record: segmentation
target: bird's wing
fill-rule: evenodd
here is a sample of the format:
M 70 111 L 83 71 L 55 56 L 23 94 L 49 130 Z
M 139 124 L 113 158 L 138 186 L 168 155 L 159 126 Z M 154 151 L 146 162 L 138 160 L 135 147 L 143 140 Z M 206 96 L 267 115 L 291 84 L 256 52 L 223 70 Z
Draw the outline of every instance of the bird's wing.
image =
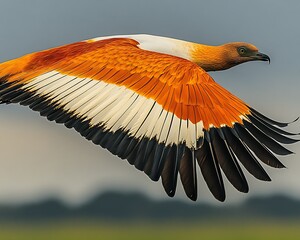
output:
M 240 163 L 255 177 L 262 180 L 271 180 L 257 159 L 273 167 L 284 167 L 271 152 L 284 155 L 291 153 L 277 142 L 290 143 L 296 141 L 287 137 L 288 133 L 273 125 L 283 126 L 287 124 L 276 122 L 261 115 L 215 82 L 205 71 L 190 61 L 174 56 L 143 50 L 138 47 L 138 41 L 126 38 L 113 38 L 99 41 L 85 41 L 27 55 L 1 64 L 0 69 L 1 82 L 0 99 L 3 103 L 19 103 L 39 112 L 50 120 L 65 124 L 69 128 L 74 128 L 84 137 L 103 147 L 146 173 L 153 180 L 158 180 L 161 176 L 163 185 L 168 195 L 175 195 L 178 171 L 187 197 L 195 200 L 197 195 L 196 161 L 200 167 L 203 176 L 210 190 L 216 198 L 222 201 L 225 199 L 225 194 L 221 170 L 238 191 L 248 192 L 247 182 L 239 164 Z

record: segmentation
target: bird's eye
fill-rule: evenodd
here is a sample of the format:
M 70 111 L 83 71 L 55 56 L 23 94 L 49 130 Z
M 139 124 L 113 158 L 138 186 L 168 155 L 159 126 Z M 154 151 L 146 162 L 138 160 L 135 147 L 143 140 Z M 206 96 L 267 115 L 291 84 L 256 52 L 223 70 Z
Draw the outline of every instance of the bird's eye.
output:
M 240 47 L 239 49 L 238 47 L 238 51 L 240 55 L 244 55 L 247 51 L 248 50 L 244 47 Z

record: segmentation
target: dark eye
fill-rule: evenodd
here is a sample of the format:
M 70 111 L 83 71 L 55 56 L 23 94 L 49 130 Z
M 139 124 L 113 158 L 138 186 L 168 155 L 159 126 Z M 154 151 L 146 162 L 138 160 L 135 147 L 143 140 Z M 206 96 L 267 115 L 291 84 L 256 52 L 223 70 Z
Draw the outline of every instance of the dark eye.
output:
M 239 54 L 242 55 L 246 54 L 247 50 L 245 47 L 239 47 L 238 50 Z

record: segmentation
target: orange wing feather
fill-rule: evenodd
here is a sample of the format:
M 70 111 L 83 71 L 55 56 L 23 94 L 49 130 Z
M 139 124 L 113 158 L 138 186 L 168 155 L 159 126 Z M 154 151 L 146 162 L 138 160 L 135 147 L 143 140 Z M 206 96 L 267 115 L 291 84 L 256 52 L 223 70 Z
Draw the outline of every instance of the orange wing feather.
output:
M 239 99 L 220 86 L 202 69 L 195 64 L 187 60 L 169 55 L 148 51 L 142 50 L 138 48 L 138 42 L 131 39 L 119 39 L 117 38 L 93 42 L 80 42 L 28 55 L 22 58 L 8 62 L 3 65 L 2 75 L 11 75 L 8 81 L 20 81 L 25 83 L 35 77 L 54 70 L 66 75 L 99 80 L 128 88 L 147 98 L 151 98 L 161 105 L 166 110 L 175 113 L 179 118 L 196 123 L 202 121 L 206 130 L 211 126 L 219 127 L 222 125 L 232 126 L 233 122 L 242 122 L 241 116 L 245 116 L 250 113 L 249 108 Z M 171 97 L 164 93 L 170 93 Z

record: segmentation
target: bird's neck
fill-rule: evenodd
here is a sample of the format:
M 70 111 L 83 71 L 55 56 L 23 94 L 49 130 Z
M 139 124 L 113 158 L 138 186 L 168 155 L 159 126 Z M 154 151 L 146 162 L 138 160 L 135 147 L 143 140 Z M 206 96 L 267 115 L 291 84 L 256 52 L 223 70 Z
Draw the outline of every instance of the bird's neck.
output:
M 165 37 L 157 36 L 142 34 L 132 35 L 114 36 L 117 37 L 127 37 L 135 40 L 139 43 L 138 45 L 141 49 L 158 52 L 175 56 L 187 59 L 198 64 L 202 68 L 207 71 L 215 71 L 227 69 L 234 66 L 238 64 L 238 63 L 230 61 L 230 53 L 226 47 L 226 45 L 216 46 L 211 46 L 175 39 Z M 93 40 L 101 40 L 106 39 L 102 37 Z
M 191 47 L 191 52 L 190 52 L 192 57 L 191 61 L 195 62 L 197 64 L 206 71 L 215 71 L 224 70 L 232 67 L 236 65 L 238 63 L 236 63 L 229 61 L 229 54 L 230 54 L 223 45 L 219 46 L 211 46 L 200 44 L 192 44 Z

